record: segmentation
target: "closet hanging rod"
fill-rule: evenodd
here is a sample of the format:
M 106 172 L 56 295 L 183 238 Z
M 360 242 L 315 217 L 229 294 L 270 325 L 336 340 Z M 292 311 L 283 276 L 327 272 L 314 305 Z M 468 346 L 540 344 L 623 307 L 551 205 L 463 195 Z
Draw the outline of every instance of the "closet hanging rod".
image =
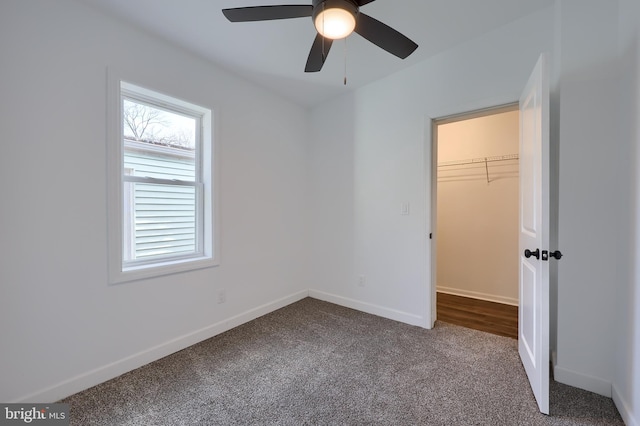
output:
M 477 158 L 461 160 L 451 161 L 438 163 L 438 167 L 443 167 L 464 165 L 475 164 L 485 164 L 489 162 L 506 161 L 519 159 L 519 154 L 507 154 L 509 155 L 496 156 Z

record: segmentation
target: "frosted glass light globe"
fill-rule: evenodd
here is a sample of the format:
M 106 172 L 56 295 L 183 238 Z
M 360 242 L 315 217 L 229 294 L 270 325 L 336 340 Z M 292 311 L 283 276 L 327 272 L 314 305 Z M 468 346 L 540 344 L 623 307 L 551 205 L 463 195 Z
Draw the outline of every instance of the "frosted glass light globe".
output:
M 315 17 L 314 23 L 318 33 L 327 38 L 335 40 L 344 38 L 351 34 L 354 30 L 356 25 L 356 20 L 354 15 L 348 11 L 343 9 L 334 7 L 323 10 Z

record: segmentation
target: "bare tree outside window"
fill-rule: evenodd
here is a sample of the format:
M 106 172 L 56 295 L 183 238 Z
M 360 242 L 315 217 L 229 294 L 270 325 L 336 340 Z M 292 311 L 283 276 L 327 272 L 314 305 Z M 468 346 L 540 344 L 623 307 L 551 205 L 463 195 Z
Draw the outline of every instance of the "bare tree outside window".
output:
M 191 150 L 195 150 L 195 122 L 193 118 L 187 117 L 150 106 L 124 99 L 123 108 L 124 137 L 132 140 L 171 147 Z

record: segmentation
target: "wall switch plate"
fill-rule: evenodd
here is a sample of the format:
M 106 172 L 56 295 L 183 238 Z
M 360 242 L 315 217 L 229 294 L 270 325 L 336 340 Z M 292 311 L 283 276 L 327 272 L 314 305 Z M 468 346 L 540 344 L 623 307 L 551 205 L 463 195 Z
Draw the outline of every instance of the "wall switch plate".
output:
M 403 215 L 409 215 L 409 203 L 407 202 L 403 203 L 401 203 L 400 214 Z

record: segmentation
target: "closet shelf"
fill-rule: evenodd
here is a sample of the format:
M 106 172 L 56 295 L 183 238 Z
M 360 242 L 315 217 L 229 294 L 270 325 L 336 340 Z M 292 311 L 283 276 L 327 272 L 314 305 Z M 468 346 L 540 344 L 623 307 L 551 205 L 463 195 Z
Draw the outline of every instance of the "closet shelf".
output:
M 487 183 L 490 183 L 489 173 L 489 169 L 488 164 L 495 162 L 519 160 L 519 154 L 509 154 L 507 155 L 486 157 L 452 161 L 442 162 L 438 163 L 438 168 L 443 168 L 457 166 L 471 165 L 480 166 L 484 165 Z
M 484 163 L 501 161 L 518 160 L 519 158 L 519 154 L 510 154 L 506 155 L 477 158 L 444 162 L 438 163 L 438 167 L 444 167 L 464 165 L 475 164 L 484 164 Z

